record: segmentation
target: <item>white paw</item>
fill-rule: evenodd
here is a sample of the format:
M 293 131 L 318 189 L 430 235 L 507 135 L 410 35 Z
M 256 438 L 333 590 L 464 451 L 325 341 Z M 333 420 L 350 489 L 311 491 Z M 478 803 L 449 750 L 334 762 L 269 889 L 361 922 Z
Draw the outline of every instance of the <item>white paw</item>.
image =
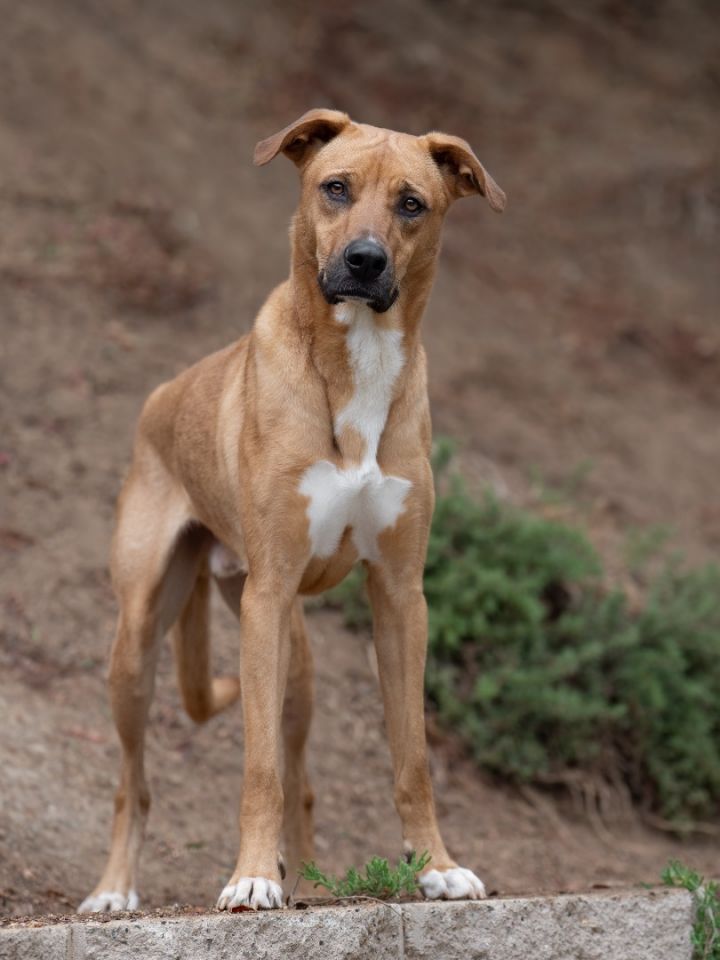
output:
M 274 881 L 259 877 L 243 877 L 236 884 L 230 883 L 223 890 L 217 902 L 218 909 L 232 911 L 238 909 L 281 909 L 283 905 L 283 895 L 281 886 Z
M 419 877 L 418 882 L 424 896 L 429 899 L 484 899 L 486 895 L 485 887 L 478 877 L 468 869 L 460 867 L 456 867 L 443 871 L 431 870 Z
M 81 913 L 135 911 L 139 909 L 139 898 L 136 891 L 132 890 L 125 894 L 114 891 L 104 891 L 87 897 L 79 906 L 77 912 Z

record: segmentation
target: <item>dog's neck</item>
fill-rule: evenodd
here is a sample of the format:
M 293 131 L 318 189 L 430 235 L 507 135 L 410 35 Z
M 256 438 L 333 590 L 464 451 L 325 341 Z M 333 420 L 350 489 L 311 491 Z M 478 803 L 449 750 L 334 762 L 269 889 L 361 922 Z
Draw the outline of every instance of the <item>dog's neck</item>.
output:
M 334 431 L 335 442 L 344 461 L 361 465 L 375 462 L 379 445 L 392 401 L 402 393 L 405 380 L 417 360 L 421 319 L 430 293 L 435 265 L 426 266 L 414 276 L 404 278 L 400 294 L 391 308 L 386 313 L 376 313 L 364 302 L 351 301 L 330 305 L 323 295 L 317 279 L 318 269 L 316 259 L 308 255 L 294 242 L 289 284 L 292 297 L 294 317 L 314 368 L 323 380 Z
M 431 288 L 433 271 L 426 268 L 416 277 L 406 278 L 395 304 L 385 313 L 377 313 L 362 302 L 350 301 L 332 305 L 327 302 L 319 286 L 317 262 L 306 254 L 294 243 L 289 282 L 295 321 L 314 368 L 323 380 L 336 443 L 343 460 L 360 464 L 374 463 L 392 400 L 402 393 L 405 380 L 417 360 L 421 319 Z

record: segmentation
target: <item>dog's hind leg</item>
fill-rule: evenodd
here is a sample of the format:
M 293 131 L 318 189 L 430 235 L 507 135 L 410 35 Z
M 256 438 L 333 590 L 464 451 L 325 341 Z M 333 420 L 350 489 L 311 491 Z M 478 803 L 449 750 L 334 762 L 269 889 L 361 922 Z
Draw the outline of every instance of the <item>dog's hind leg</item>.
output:
M 135 463 L 121 496 L 112 556 L 113 580 L 121 609 L 110 658 L 109 687 L 112 710 L 122 749 L 121 775 L 115 803 L 110 854 L 99 884 L 80 906 L 79 912 L 137 909 L 136 874 L 150 800 L 144 769 L 145 729 L 153 693 L 160 640 L 182 611 L 196 578 L 207 534 L 202 527 L 189 527 L 184 498 L 180 496 L 157 463 L 144 470 Z
M 287 889 L 289 893 L 293 891 L 301 863 L 311 861 L 314 856 L 313 795 L 307 774 L 305 749 L 311 722 L 314 692 L 314 684 L 312 655 L 305 627 L 302 602 L 298 597 L 293 606 L 290 628 L 291 651 L 282 722 L 284 753 L 284 816 L 283 827 Z M 310 890 L 297 892 L 310 894 L 315 891 Z

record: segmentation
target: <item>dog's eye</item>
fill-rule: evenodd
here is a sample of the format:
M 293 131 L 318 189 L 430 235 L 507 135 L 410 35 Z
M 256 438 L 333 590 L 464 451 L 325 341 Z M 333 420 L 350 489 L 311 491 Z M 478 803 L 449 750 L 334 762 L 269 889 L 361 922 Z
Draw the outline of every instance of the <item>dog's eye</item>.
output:
M 335 200 L 343 200 L 347 199 L 347 187 L 341 180 L 334 180 L 326 183 L 324 186 L 325 191 L 328 196 Z
M 400 210 L 405 216 L 414 217 L 421 213 L 425 208 L 423 203 L 416 197 L 412 196 L 408 196 L 401 201 Z

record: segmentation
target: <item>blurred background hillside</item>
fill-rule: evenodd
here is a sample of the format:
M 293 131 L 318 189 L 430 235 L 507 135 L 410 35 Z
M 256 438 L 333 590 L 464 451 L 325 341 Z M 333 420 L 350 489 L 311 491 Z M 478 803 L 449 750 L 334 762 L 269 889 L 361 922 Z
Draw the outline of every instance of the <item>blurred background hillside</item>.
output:
M 213 0 L 37 0 L 29 5 L 0 0 L 0 712 L 0 913 L 66 910 L 92 887 L 105 849 L 117 753 L 102 683 L 115 610 L 106 570 L 113 509 L 141 403 L 154 385 L 248 330 L 260 303 L 287 271 L 287 226 L 297 195 L 296 171 L 283 158 L 260 171 L 251 165 L 252 145 L 312 106 L 340 107 L 359 120 L 419 133 L 438 128 L 467 138 L 509 198 L 502 218 L 470 199 L 458 203 L 448 218 L 442 261 L 425 325 L 434 428 L 459 442 L 458 463 L 473 490 L 488 485 L 503 499 L 572 520 L 586 529 L 617 580 L 624 581 L 627 537 L 663 525 L 693 563 L 714 558 L 720 548 L 720 268 L 720 25 L 711 0 L 586 1 L 369 0 L 362 4 Z M 554 796 L 512 791 L 480 774 L 451 737 L 435 732 L 432 758 L 441 815 L 452 848 L 501 892 L 573 888 L 652 879 L 679 841 L 640 824 L 624 825 L 621 850 L 606 828 Z M 167 656 L 162 667 L 149 762 L 155 795 L 143 884 L 147 902 L 212 902 L 232 860 L 241 762 L 239 712 L 197 732 L 181 713 Z M 313 613 L 320 699 L 313 743 L 320 860 L 338 869 L 373 852 L 396 855 L 397 839 L 377 694 L 362 637 L 348 635 L 336 613 Z M 220 614 L 215 643 L 220 666 L 233 665 L 237 647 L 234 626 Z M 716 838 L 685 843 L 700 863 L 717 863 Z

